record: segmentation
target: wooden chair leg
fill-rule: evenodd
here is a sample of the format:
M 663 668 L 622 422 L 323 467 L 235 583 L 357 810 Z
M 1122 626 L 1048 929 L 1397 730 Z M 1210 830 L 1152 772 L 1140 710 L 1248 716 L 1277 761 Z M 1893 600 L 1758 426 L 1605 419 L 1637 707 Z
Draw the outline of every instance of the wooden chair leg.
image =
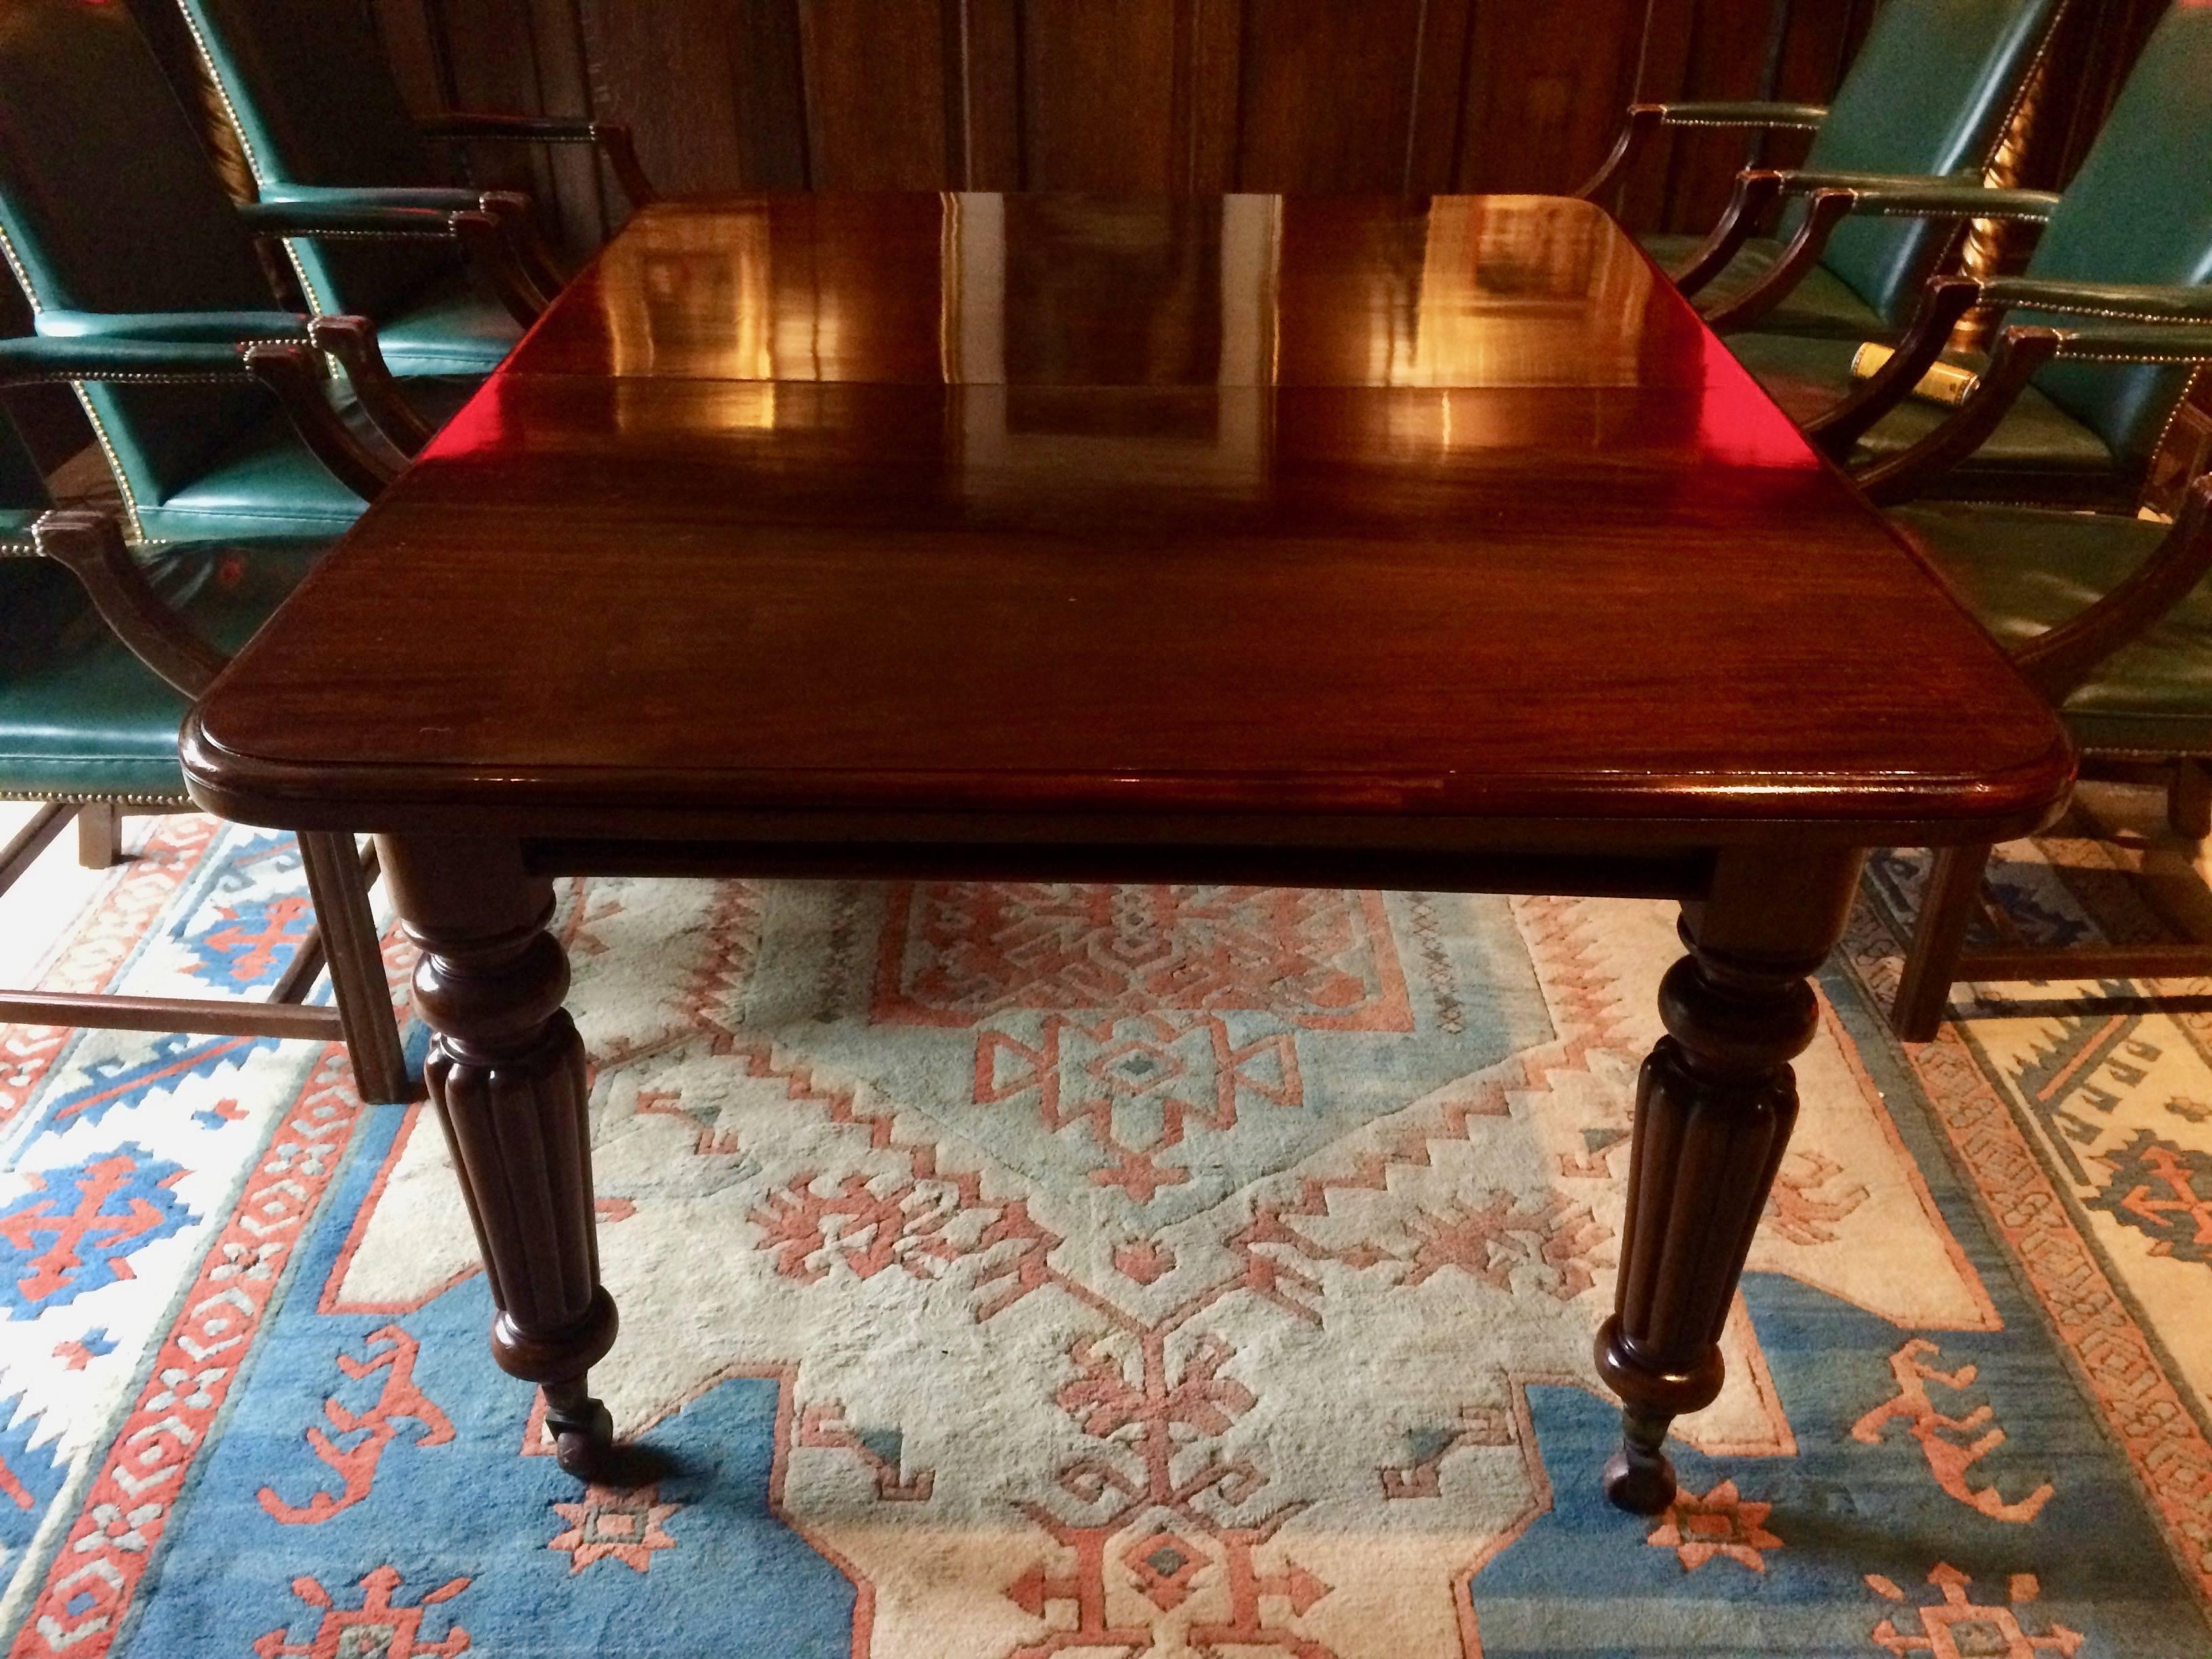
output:
M 79 864 L 86 869 L 106 869 L 124 861 L 122 845 L 122 808 L 112 803 L 91 802 L 79 806 L 76 815 Z
M 2167 813 L 2170 825 L 2177 833 L 2190 839 L 2201 841 L 2212 836 L 2212 773 L 2201 760 L 2184 759 L 2177 762 L 2168 793 Z
M 1923 891 L 1921 907 L 1890 1018 L 1893 1029 L 1907 1042 L 1925 1042 L 1934 1039 L 1945 1011 L 1970 921 L 1980 897 L 1984 872 L 1993 848 L 1984 845 L 1937 849 Z
M 366 1102 L 398 1104 L 412 1098 L 416 1090 L 407 1073 L 370 903 L 367 880 L 351 836 L 335 832 L 301 832 L 299 842 L 358 1088 Z
M 21 831 L 0 848 L 0 893 L 4 893 L 28 870 L 52 842 L 66 828 L 75 810 L 66 804 L 53 803 L 42 805 Z

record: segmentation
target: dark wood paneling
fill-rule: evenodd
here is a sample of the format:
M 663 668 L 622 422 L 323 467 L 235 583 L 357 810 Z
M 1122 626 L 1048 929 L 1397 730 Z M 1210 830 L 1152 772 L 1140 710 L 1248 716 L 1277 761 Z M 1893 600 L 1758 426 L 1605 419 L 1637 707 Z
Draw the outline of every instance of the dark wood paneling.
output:
M 1424 0 L 1370 0 L 1359 6 L 1314 7 L 1308 0 L 1246 0 L 1237 183 L 1245 189 L 1338 191 L 1401 187 L 1404 183 L 1418 79 L 1423 70 Z M 1340 94 L 1352 85 L 1361 90 L 1353 99 Z
M 1025 186 L 1132 193 L 1188 188 L 1192 112 L 1187 79 L 1179 85 L 1178 70 L 1188 59 L 1178 13 L 1191 9 L 1178 0 L 1024 0 L 1016 9 L 1022 176 Z
M 938 0 L 800 0 L 799 13 L 805 81 L 811 185 L 823 190 L 946 189 L 965 181 L 959 6 Z
M 671 194 L 751 188 L 1069 189 L 1133 192 L 1251 190 L 1572 190 L 1601 159 L 1631 97 L 1829 97 L 1878 0 L 365 0 L 413 104 L 423 111 L 452 106 L 593 113 L 631 124 L 646 167 Z M 2164 0 L 2077 0 L 2071 45 L 2060 52 L 2035 171 L 2048 180 L 2071 171 Z M 1741 136 L 1702 134 L 1663 145 L 1626 185 L 1622 211 L 1638 227 L 1704 228 L 1751 150 Z M 472 157 L 479 178 L 535 190 L 571 246 L 588 246 L 624 211 L 618 196 L 582 151 L 483 151 Z M 1764 158 L 1787 164 L 1802 146 L 1784 141 Z
M 1466 106 L 1455 185 L 1464 190 L 1553 192 L 1574 189 L 1601 161 L 1636 91 L 1637 48 L 1642 37 L 1645 0 L 1583 0 L 1565 6 L 1550 0 L 1479 0 L 1469 40 Z

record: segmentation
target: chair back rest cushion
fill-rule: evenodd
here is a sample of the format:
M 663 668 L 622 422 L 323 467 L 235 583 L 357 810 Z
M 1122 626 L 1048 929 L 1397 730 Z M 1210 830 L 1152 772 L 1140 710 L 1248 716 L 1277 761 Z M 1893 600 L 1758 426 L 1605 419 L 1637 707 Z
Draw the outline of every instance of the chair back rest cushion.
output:
M 2030 260 L 2027 274 L 2058 280 L 2167 285 L 2212 283 L 2212 4 L 2206 0 L 2177 0 L 2152 36 Z M 2189 383 L 2188 368 L 2076 363 L 2053 365 L 2039 376 L 2037 387 L 2093 429 L 2131 467 L 2147 470 Z M 2049 320 L 2061 326 L 2087 319 L 2036 317 L 2022 310 L 2013 321 Z
M 180 0 L 185 17 L 228 112 L 257 183 L 364 187 L 422 185 L 449 183 L 415 123 L 359 0 Z M 289 246 L 317 311 L 383 316 L 457 264 L 451 252 L 406 244 L 320 243 L 299 238 Z
M 1980 173 L 2005 134 L 2019 96 L 2068 0 L 1890 0 L 1880 10 L 1808 154 L 1806 167 L 1820 169 L 1918 174 Z M 1823 265 L 1900 327 L 1908 319 L 1923 281 L 1948 240 L 1948 228 L 1920 221 L 1862 219 L 1838 228 L 1824 256 Z
M 42 671 L 70 624 L 80 617 L 89 604 L 73 576 L 62 567 L 40 558 L 0 557 L 0 687 L 28 680 Z M 28 543 L 30 526 L 38 512 L 51 504 L 43 475 L 10 421 L 0 416 L 0 543 Z
M 214 173 L 201 139 L 125 5 L 74 0 L 13 0 L 0 11 L 0 222 L 7 256 L 34 308 L 125 313 L 270 308 L 273 295 L 248 231 Z M 238 387 L 85 387 L 84 398 L 133 503 L 154 504 L 196 477 L 215 453 L 270 411 L 267 394 L 243 383 Z

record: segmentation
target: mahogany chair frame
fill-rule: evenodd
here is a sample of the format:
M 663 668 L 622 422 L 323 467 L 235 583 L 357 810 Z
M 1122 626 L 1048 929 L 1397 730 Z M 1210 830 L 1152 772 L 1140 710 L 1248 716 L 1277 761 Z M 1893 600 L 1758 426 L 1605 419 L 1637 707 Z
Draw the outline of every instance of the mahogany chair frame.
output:
M 1992 844 L 1936 848 L 1891 1014 L 1893 1027 L 1909 1042 L 1934 1037 L 1954 983 L 2185 976 L 2212 973 L 2212 942 L 2044 946 L 2014 945 L 1968 951 L 1965 939 L 1978 907 Z M 2130 575 L 2081 612 L 2013 653 L 2025 677 L 2057 708 L 2106 662 L 2142 635 L 2191 592 L 2212 569 L 2212 474 L 2197 479 L 2175 523 L 2157 550 Z M 2166 768 L 2167 814 L 2175 830 L 2195 840 L 2212 833 L 2212 750 L 2152 757 L 2087 748 L 2082 755 L 2081 775 L 2138 781 Z
M 346 1043 L 362 1097 L 380 1103 L 414 1099 L 420 1088 L 407 1074 L 368 892 L 377 866 L 343 831 L 306 831 L 298 839 L 317 922 L 265 1002 L 0 989 L 0 1018 L 76 1027 L 264 1036 Z M 307 445 L 349 485 L 372 499 L 395 474 L 392 464 L 354 434 L 327 401 L 313 354 L 303 344 L 251 342 L 228 347 L 145 343 L 146 366 L 131 372 L 117 368 L 115 342 L 103 342 L 98 362 L 74 361 L 68 340 L 12 342 L 14 362 L 0 370 L 0 384 L 74 378 L 71 370 L 136 381 L 194 382 L 243 376 L 275 391 Z M 109 630 L 152 672 L 189 700 L 201 696 L 228 659 L 171 609 L 132 556 L 118 523 L 100 512 L 56 509 L 40 516 L 28 541 L 0 542 L 0 558 L 47 558 L 71 572 Z M 51 799 L 0 851 L 0 894 L 9 890 L 73 820 L 77 825 L 80 862 L 98 868 L 122 860 L 121 819 L 127 814 L 194 810 L 189 797 L 138 796 Z M 308 1006 L 304 1000 L 325 964 L 332 973 L 335 1007 Z M 52 358 L 46 366 L 26 368 L 25 356 Z M 357 331 L 346 336 L 349 348 L 362 344 Z

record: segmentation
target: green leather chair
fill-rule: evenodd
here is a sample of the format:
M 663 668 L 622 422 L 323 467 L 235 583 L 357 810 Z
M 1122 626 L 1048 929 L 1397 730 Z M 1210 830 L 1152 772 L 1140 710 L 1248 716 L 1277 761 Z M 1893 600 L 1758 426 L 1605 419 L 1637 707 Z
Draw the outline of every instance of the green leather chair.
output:
M 378 483 L 427 434 L 423 422 L 398 398 L 378 355 L 374 330 L 357 319 L 311 319 L 277 309 L 255 246 L 256 233 L 292 229 L 346 237 L 428 238 L 495 249 L 503 235 L 496 216 L 480 208 L 451 211 L 366 205 L 237 208 L 213 177 L 198 135 L 125 7 L 61 0 L 15 0 L 0 11 L 0 248 L 33 305 L 38 340 L 16 343 L 19 369 L 75 381 L 121 492 L 132 538 L 150 541 L 333 534 L 351 523 Z M 343 365 L 356 418 L 349 424 L 308 356 L 242 347 L 312 341 Z
M 1933 503 L 1899 509 L 1894 520 L 2058 709 L 2081 751 L 2083 774 L 2141 780 L 2147 769 L 2165 769 L 2174 827 L 2198 841 L 2212 832 L 2206 763 L 2212 761 L 2212 477 L 2199 479 L 2171 529 L 2134 518 L 1992 504 Z M 2054 947 L 2014 945 L 1971 952 L 1964 948 L 1991 848 L 1986 846 L 1941 850 L 1931 866 L 1892 1019 L 1902 1036 L 1921 1042 L 1934 1036 L 1954 981 L 2115 980 L 2212 973 L 2212 945 L 2198 943 Z
M 433 138 L 595 144 L 635 208 L 653 198 L 623 126 L 584 119 L 460 113 L 418 125 L 410 115 L 359 0 L 181 0 L 183 12 L 237 134 L 264 203 L 378 204 L 450 210 L 476 206 L 480 192 L 456 187 L 430 147 Z M 463 264 L 445 250 L 337 247 L 297 240 L 287 246 L 310 304 L 318 313 L 355 313 L 375 319 L 389 366 L 401 377 L 488 374 L 520 337 L 515 318 L 470 281 Z M 527 204 L 515 200 L 507 213 L 542 304 L 562 279 L 532 229 Z
M 148 549 L 134 561 L 114 520 L 95 514 L 38 512 L 43 485 L 9 432 L 0 444 L 0 799 L 40 800 L 43 809 L 0 852 L 0 892 L 5 892 L 73 817 L 79 823 L 81 854 L 93 865 L 116 861 L 123 813 L 191 811 L 177 756 L 178 730 L 190 703 L 224 661 L 221 648 L 242 643 L 312 566 L 325 544 L 266 541 Z M 412 1097 L 368 895 L 368 877 L 349 836 L 324 833 L 298 838 L 318 925 L 263 1002 L 0 990 L 0 1022 L 345 1041 L 363 1098 L 398 1103 Z M 304 1003 L 325 961 L 331 970 L 335 1010 Z
M 2012 218 L 2040 226 L 2040 238 L 2022 276 L 1987 281 L 1940 277 L 1928 288 L 1897 355 L 1870 380 L 1852 378 L 1853 341 L 1729 331 L 1729 344 L 1829 455 L 1851 466 L 1876 500 L 1902 499 L 1932 488 L 1957 497 L 2131 507 L 2188 386 L 2196 359 L 2146 337 L 2136 355 L 2108 339 L 2109 355 L 2093 358 L 2079 342 L 2063 345 L 2047 330 L 2008 330 L 2002 347 L 1984 358 L 1949 353 L 1954 328 L 1968 309 L 1982 306 L 2021 323 L 2064 318 L 2212 325 L 2212 7 L 2175 4 L 2154 33 L 2087 158 L 2062 198 L 2029 191 L 1991 191 L 1942 179 L 1881 179 L 1807 172 L 1772 175 L 1808 204 L 1804 230 L 1775 270 L 1774 286 L 1785 288 L 1789 267 L 1810 268 L 1825 235 L 1864 221 L 1891 219 L 1954 225 L 1969 218 Z M 1979 389 L 1955 410 L 1915 394 L 1924 374 L 1942 358 L 1977 372 Z
M 2069 0 L 1887 0 L 1830 106 L 1761 102 L 1680 102 L 1636 104 L 1608 161 L 1581 193 L 1595 199 L 1618 183 L 1650 139 L 1668 130 L 1727 129 L 1811 131 L 1806 168 L 1824 172 L 1981 177 L 2008 130 L 2023 89 L 2044 57 Z M 1897 333 L 1909 319 L 1921 287 L 1950 240 L 1948 228 L 1909 221 L 1843 226 L 1761 326 L 1773 331 L 1856 341 Z M 1752 234 L 1782 196 L 1775 173 L 1756 169 L 1741 175 L 1728 211 L 1708 238 L 1659 234 L 1641 239 L 1646 249 L 1709 307 L 1722 308 L 1757 287 L 1780 259 L 1803 211 L 1796 203 L 1775 237 Z

